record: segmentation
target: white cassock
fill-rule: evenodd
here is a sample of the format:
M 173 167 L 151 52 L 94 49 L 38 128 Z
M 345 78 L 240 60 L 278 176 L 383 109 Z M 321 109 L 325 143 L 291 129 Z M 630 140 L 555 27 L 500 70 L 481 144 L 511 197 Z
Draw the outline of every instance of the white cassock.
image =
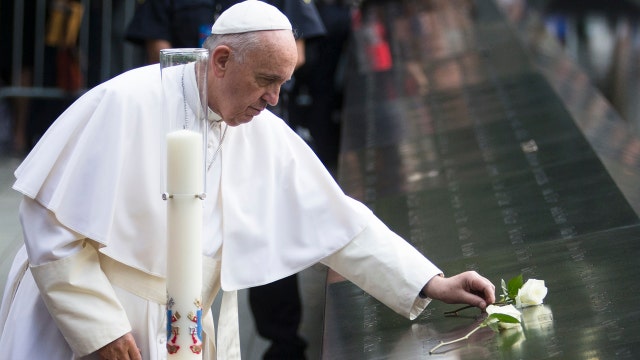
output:
M 166 267 L 166 205 L 162 198 L 162 99 L 159 66 L 153 65 L 127 72 L 90 90 L 58 118 L 18 169 L 14 188 L 25 195 L 20 211 L 25 242 L 12 267 L 0 311 L 0 352 L 9 359 L 50 360 L 98 357 L 93 352 L 131 330 L 145 360 L 166 359 L 165 271 Z M 276 281 L 321 261 L 397 312 L 413 320 L 430 301 L 417 295 L 425 284 L 442 271 L 384 225 L 362 204 L 345 196 L 313 152 L 280 118 L 265 110 L 248 124 L 226 129 L 222 150 L 207 172 L 207 197 L 204 201 L 203 278 L 203 309 L 208 309 L 220 288 L 228 292 Z M 196 88 L 193 71 L 186 71 L 184 93 L 178 76 L 175 80 L 175 96 L 194 108 Z M 211 160 L 226 125 L 210 121 L 207 165 Z M 222 328 L 218 341 L 218 352 L 238 359 L 233 340 Z M 212 321 L 205 318 L 205 359 L 215 358 Z M 221 326 L 238 315 L 221 313 Z

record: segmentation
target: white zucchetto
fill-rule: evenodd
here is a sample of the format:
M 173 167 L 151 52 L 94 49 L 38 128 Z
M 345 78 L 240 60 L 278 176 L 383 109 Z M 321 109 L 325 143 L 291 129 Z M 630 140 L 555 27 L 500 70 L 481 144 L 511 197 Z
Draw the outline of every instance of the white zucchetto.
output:
M 246 0 L 230 7 L 220 15 L 213 25 L 211 31 L 212 34 L 231 34 L 270 30 L 292 30 L 292 26 L 287 17 L 275 7 L 262 1 L 256 0 Z

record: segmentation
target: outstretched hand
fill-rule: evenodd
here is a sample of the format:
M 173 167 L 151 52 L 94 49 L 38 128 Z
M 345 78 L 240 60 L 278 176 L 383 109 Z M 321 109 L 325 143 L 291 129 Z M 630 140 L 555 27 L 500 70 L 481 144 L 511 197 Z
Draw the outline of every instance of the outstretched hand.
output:
M 478 307 L 483 310 L 490 304 L 495 303 L 495 287 L 491 282 L 474 271 L 468 271 L 448 278 L 439 276 L 434 277 L 423 287 L 423 292 L 427 297 L 445 302 L 451 304 L 460 303 Z
M 141 353 L 131 333 L 128 333 L 106 345 L 97 351 L 101 360 L 117 359 L 132 360 L 141 360 L 142 358 Z

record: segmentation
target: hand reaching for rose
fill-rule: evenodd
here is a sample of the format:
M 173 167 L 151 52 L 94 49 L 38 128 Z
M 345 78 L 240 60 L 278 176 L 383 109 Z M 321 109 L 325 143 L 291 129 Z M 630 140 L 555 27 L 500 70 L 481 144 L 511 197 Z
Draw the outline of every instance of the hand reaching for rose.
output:
M 474 271 L 468 271 L 448 278 L 439 276 L 434 277 L 423 287 L 423 292 L 427 297 L 445 302 L 451 304 L 459 303 L 475 306 L 483 310 L 490 304 L 495 303 L 495 287 L 491 282 Z

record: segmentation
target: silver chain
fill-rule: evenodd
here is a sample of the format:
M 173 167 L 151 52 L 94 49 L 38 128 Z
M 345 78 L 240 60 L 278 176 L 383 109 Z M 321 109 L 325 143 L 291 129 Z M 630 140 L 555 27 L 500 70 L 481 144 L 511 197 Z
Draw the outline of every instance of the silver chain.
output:
M 224 124 L 224 130 L 221 129 L 222 133 L 219 140 L 219 144 L 210 161 L 207 167 L 207 173 L 215 161 L 219 152 L 221 150 L 228 126 L 227 124 Z M 213 121 L 210 121 L 210 124 L 213 124 Z
M 189 129 L 187 105 L 186 100 L 186 94 L 184 80 L 186 65 L 182 68 L 182 74 L 181 83 L 183 96 L 184 114 L 184 120 L 183 129 Z M 207 166 L 207 173 L 215 161 L 218 154 L 221 150 L 226 133 L 228 128 L 228 124 L 224 124 L 224 130 L 221 129 L 222 133 L 219 139 L 219 143 L 212 157 Z M 214 121 L 207 120 L 209 124 L 209 129 L 213 132 L 212 126 L 215 126 Z M 223 120 L 219 122 L 224 123 Z
M 182 71 L 181 83 L 183 96 L 184 117 L 183 129 L 186 130 L 189 128 L 188 120 L 188 116 L 186 100 L 186 95 L 184 81 L 184 77 L 185 73 L 186 65 L 184 65 Z

